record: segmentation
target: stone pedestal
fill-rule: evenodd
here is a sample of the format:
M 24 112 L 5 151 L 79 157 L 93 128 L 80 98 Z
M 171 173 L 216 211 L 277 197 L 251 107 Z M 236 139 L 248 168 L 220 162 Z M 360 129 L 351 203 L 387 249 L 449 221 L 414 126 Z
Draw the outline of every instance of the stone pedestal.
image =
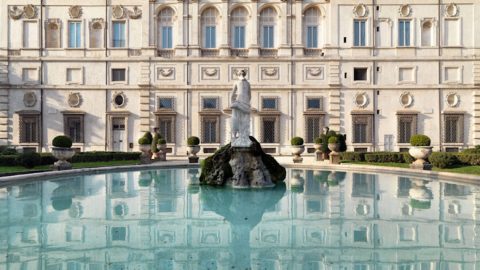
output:
M 142 152 L 142 153 L 140 157 L 140 163 L 143 164 L 151 164 L 152 162 L 151 156 L 152 156 L 150 152 Z
M 271 179 L 270 173 L 264 164 L 260 156 L 255 156 L 250 147 L 231 147 L 232 151 L 231 158 L 229 162 L 230 166 L 231 166 L 233 175 L 231 179 L 231 183 L 233 188 L 268 187 L 273 187 L 274 185 Z
M 59 160 L 55 162 L 52 169 L 55 170 L 59 171 L 62 170 L 68 170 L 72 169 L 72 164 L 64 160 Z
M 189 163 L 198 163 L 199 157 L 197 156 L 189 156 L 188 159 L 189 159 Z
M 340 157 L 339 153 L 335 152 L 331 152 L 329 155 L 330 160 L 330 164 L 340 164 Z
M 295 163 L 302 163 L 303 162 L 303 158 L 302 157 L 298 155 L 299 156 L 294 156 L 293 161 Z
M 433 165 L 423 160 L 416 160 L 415 162 L 411 163 L 409 167 L 412 169 L 425 170 L 432 170 Z
M 320 151 L 316 151 L 315 153 L 316 161 L 323 161 L 324 159 L 323 153 Z

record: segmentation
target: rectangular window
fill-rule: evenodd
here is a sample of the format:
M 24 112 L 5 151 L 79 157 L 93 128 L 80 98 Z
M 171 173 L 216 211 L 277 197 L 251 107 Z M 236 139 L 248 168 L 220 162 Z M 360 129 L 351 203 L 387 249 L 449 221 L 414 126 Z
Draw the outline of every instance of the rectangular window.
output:
M 354 68 L 354 81 L 367 81 L 367 75 L 368 69 L 366 68 Z
M 23 24 L 23 47 L 26 48 L 36 48 L 39 46 L 38 41 L 38 34 L 37 23 L 33 21 L 24 21 Z
M 22 143 L 38 143 L 39 141 L 39 116 L 35 115 L 20 115 L 20 138 L 19 142 Z
M 323 116 L 319 115 L 307 115 L 309 116 L 305 116 L 305 120 L 306 124 L 305 123 L 306 131 L 306 142 L 309 143 L 313 143 L 316 138 L 320 137 L 321 133 L 322 133 L 323 123 Z
M 411 46 L 410 41 L 410 20 L 399 20 L 398 39 L 398 46 Z
M 446 114 L 448 115 L 444 115 L 444 142 L 447 143 L 462 143 L 464 142 L 463 135 L 463 123 L 464 119 L 463 115 L 456 115 Z
M 202 120 L 202 143 L 218 143 L 219 141 L 218 130 L 219 132 L 218 125 L 219 125 L 217 117 L 204 117 Z
M 170 49 L 173 47 L 172 44 L 172 27 L 170 26 L 163 26 L 162 29 L 162 48 L 165 49 Z
M 112 227 L 111 230 L 111 237 L 112 241 L 125 241 L 126 239 L 126 227 Z
M 274 48 L 274 26 L 263 26 L 263 48 Z
M 174 103 L 174 99 L 172 98 L 163 98 L 163 97 L 158 99 L 158 108 L 160 109 L 169 110 L 173 110 Z
M 173 130 L 175 119 L 175 117 L 159 117 L 158 120 L 158 131 L 163 138 L 168 142 L 166 143 L 170 143 L 174 142 L 173 138 L 174 134 Z
M 68 47 L 71 48 L 80 48 L 81 46 L 81 22 L 69 22 L 69 27 L 68 31 L 69 31 Z
M 73 143 L 83 143 L 84 141 L 84 116 L 82 115 L 64 115 L 64 134 L 68 136 L 72 139 Z
M 278 134 L 277 136 L 278 130 L 278 118 L 276 117 L 263 117 L 261 121 L 261 134 L 262 142 L 265 143 L 277 143 L 278 141 Z
M 352 118 L 353 126 L 353 143 L 371 143 L 372 121 L 373 116 L 371 115 L 353 115 L 353 120 Z
M 125 22 L 121 21 L 116 21 L 112 23 L 113 32 L 112 34 L 113 38 L 112 47 L 117 48 L 122 48 L 126 46 L 125 35 Z
M 410 138 L 411 136 L 416 134 L 416 128 L 417 130 L 416 121 L 417 116 L 415 115 L 400 115 L 402 116 L 398 116 L 398 143 L 408 143 L 410 142 Z
M 354 20 L 354 46 L 365 46 L 366 44 L 366 30 L 365 21 L 361 20 Z
M 354 238 L 354 242 L 367 242 L 368 238 L 367 237 L 367 229 L 366 227 L 363 227 L 355 229 L 353 234 Z
M 308 26 L 307 29 L 307 48 L 317 48 L 318 46 L 318 27 L 316 26 Z
M 216 48 L 216 27 L 214 26 L 206 26 L 205 40 L 205 48 Z
M 234 29 L 234 38 L 233 36 L 234 44 L 234 48 L 245 48 L 245 26 L 235 26 Z
M 123 68 L 112 68 L 111 72 L 112 76 L 111 82 L 122 82 L 126 81 L 126 70 Z
M 262 109 L 265 110 L 276 110 L 278 109 L 277 98 L 262 98 Z
M 322 99 L 320 98 L 307 98 L 307 110 L 322 110 Z
M 218 98 L 203 98 L 202 101 L 202 108 L 205 109 L 218 109 Z

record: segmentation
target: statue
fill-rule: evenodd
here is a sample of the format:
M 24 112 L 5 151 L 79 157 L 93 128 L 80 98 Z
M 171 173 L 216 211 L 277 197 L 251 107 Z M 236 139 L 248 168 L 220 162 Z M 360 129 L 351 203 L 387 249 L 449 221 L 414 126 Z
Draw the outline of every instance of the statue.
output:
M 250 86 L 249 82 L 245 79 L 246 73 L 243 69 L 239 75 L 239 80 L 235 84 L 232 91 L 231 102 L 232 114 L 231 127 L 232 125 L 231 140 L 231 147 L 250 147 L 252 143 L 249 138 L 250 132 L 250 110 L 251 112 L 250 103 L 251 95 Z

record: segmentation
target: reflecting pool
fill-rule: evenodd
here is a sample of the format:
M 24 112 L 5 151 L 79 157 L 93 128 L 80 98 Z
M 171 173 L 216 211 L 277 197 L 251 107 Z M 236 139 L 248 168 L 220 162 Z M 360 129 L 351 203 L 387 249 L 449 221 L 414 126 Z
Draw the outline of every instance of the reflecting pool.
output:
M 379 269 L 420 270 L 457 270 L 480 269 L 480 190 L 478 186 L 466 185 L 386 174 L 371 174 L 335 171 L 287 170 L 287 183 L 272 189 L 260 190 L 238 190 L 188 186 L 188 182 L 199 177 L 199 169 L 161 169 L 157 170 L 101 174 L 27 183 L 0 188 L 0 270 L 14 269 L 27 270 L 45 269 L 50 270 L 235 269 L 304 269 L 375 270 Z

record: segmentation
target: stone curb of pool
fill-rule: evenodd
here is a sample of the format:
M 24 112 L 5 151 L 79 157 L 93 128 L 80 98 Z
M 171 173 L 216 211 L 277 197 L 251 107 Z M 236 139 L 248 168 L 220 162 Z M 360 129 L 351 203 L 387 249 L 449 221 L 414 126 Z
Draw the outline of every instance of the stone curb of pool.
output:
M 480 176 L 447 172 L 427 171 L 422 171 L 405 168 L 388 167 L 368 165 L 348 164 L 335 165 L 310 163 L 308 164 L 301 164 L 281 163 L 284 167 L 295 169 L 320 169 L 335 170 L 354 171 L 378 173 L 399 173 L 404 176 L 417 177 L 427 177 L 433 180 L 442 180 L 459 182 L 473 184 L 480 184 Z M 132 165 L 108 167 L 75 169 L 66 171 L 51 171 L 11 176 L 0 177 L 0 183 L 3 185 L 20 181 L 29 181 L 46 177 L 51 178 L 58 178 L 68 176 L 74 176 L 84 174 L 98 174 L 108 172 L 115 172 L 140 170 L 169 167 L 182 168 L 191 168 L 198 167 L 200 164 L 191 164 L 186 161 L 169 161 L 145 165 Z

